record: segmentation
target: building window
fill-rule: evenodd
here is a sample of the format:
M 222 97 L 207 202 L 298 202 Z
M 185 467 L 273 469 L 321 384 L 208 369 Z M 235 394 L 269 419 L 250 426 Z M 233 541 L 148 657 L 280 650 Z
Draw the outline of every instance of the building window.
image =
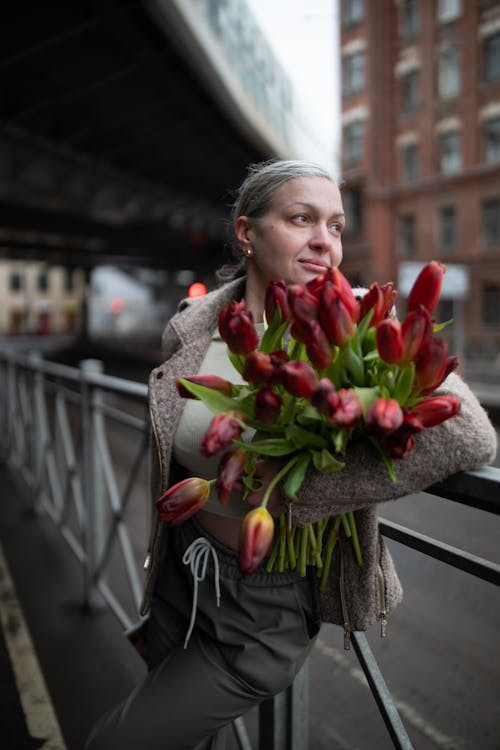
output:
M 399 229 L 401 252 L 401 256 L 408 258 L 414 257 L 416 249 L 416 227 L 415 218 L 412 214 L 406 216 L 402 216 L 399 221 L 400 225 Z
M 37 285 L 38 291 L 43 292 L 47 292 L 49 287 L 48 275 L 46 271 L 42 271 L 38 274 Z
M 358 120 L 351 123 L 343 127 L 343 160 L 346 165 L 351 166 L 361 163 L 363 158 L 364 121 Z
M 439 22 L 446 23 L 454 20 L 461 16 L 462 8 L 462 4 L 461 0 L 438 0 L 437 15 Z
M 438 62 L 438 90 L 440 98 L 445 99 L 451 98 L 456 96 L 461 92 L 461 83 L 460 50 L 455 46 L 451 46 L 442 51 L 439 55 Z
M 360 234 L 362 230 L 362 198 L 361 189 L 357 187 L 342 191 L 343 203 L 346 216 L 346 226 L 345 233 L 348 235 Z
M 342 14 L 342 25 L 345 27 L 351 26 L 356 24 L 363 20 L 364 14 L 364 4 L 363 0 L 342 0 L 341 12 Z
M 9 277 L 9 290 L 12 292 L 17 292 L 21 291 L 22 287 L 22 277 L 20 273 L 16 272 L 12 272 Z
M 411 70 L 402 77 L 402 111 L 407 112 L 413 111 L 417 108 L 419 101 L 419 70 Z
M 484 157 L 487 162 L 493 162 L 500 161 L 500 117 L 486 121 L 484 127 Z
M 482 321 L 485 326 L 490 326 L 497 327 L 500 322 L 500 286 L 494 285 L 488 285 L 483 288 L 483 298 Z
M 461 141 L 459 132 L 449 132 L 443 134 L 439 137 L 440 169 L 441 173 L 447 175 L 459 172 L 462 166 Z
M 482 230 L 483 246 L 488 249 L 496 247 L 500 245 L 500 198 L 493 198 L 482 201 Z
M 402 35 L 405 40 L 410 40 L 417 36 L 420 30 L 420 4 L 419 0 L 402 0 L 400 4 L 401 14 L 401 25 Z
M 402 148 L 402 175 L 404 183 L 412 183 L 418 180 L 419 176 L 418 146 L 415 144 L 410 144 Z
M 487 81 L 492 81 L 500 79 L 500 32 L 493 35 L 486 37 L 483 42 L 483 53 L 484 79 Z
M 342 73 L 342 80 L 343 96 L 346 97 L 362 91 L 365 83 L 364 78 L 364 73 L 365 57 L 363 52 L 358 52 L 343 58 Z
M 439 245 L 442 250 L 448 252 L 456 249 L 457 243 L 457 220 L 456 211 L 454 206 L 444 206 L 440 208 L 439 219 L 440 219 L 439 232 Z

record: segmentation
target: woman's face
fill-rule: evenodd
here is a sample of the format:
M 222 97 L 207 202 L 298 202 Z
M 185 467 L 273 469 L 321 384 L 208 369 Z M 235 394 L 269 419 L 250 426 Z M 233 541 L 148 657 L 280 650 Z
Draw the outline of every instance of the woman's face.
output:
M 342 258 L 341 233 L 345 222 L 340 191 L 335 183 L 326 178 L 318 177 L 298 177 L 289 180 L 276 192 L 266 212 L 260 219 L 251 221 L 245 215 L 238 218 L 235 228 L 241 249 L 248 256 L 247 267 L 247 297 L 262 299 L 269 280 L 283 280 L 287 283 L 305 283 L 325 272 L 326 268 L 338 266 Z

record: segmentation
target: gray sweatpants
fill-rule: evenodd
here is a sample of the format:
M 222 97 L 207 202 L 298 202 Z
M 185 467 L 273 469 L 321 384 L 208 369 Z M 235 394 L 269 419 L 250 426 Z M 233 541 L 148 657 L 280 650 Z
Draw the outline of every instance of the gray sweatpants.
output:
M 169 532 L 169 551 L 158 576 L 147 633 L 149 673 L 124 702 L 103 717 L 94 728 L 85 750 L 222 750 L 224 732 L 219 730 L 263 700 L 285 689 L 293 680 L 310 651 L 319 628 L 314 614 L 311 582 L 293 573 L 267 573 L 262 567 L 245 580 L 239 572 L 237 555 L 210 537 L 192 519 Z M 195 624 L 186 649 L 184 645 L 192 616 L 194 579 L 190 567 L 181 561 L 186 551 L 199 536 L 208 539 L 216 553 L 219 567 L 220 608 L 216 599 L 216 566 L 212 553 L 208 554 L 205 580 L 199 581 Z

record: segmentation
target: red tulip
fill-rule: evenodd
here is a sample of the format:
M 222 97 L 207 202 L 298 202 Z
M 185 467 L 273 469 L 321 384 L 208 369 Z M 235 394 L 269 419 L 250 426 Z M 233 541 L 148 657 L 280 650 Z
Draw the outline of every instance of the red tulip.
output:
M 357 322 L 359 319 L 359 303 L 354 294 L 350 284 L 346 278 L 338 268 L 332 268 L 327 272 L 327 276 L 338 289 L 342 300 L 344 304 L 347 308 L 353 322 Z
M 354 389 L 341 389 L 337 392 L 339 404 L 335 412 L 332 416 L 330 421 L 336 425 L 350 429 L 354 427 L 359 420 L 363 412 L 362 405 Z
M 230 382 L 218 376 L 212 375 L 195 375 L 182 378 L 182 379 L 198 385 L 206 387 L 219 392 L 227 396 L 231 396 L 232 391 Z M 191 393 L 178 379 L 176 382 L 176 387 L 178 392 L 181 397 L 195 399 L 198 397 Z
M 441 291 L 443 277 L 446 270 L 445 266 L 437 261 L 431 261 L 422 268 L 413 285 L 409 295 L 407 308 L 409 312 L 417 309 L 421 304 L 431 313 L 437 305 Z
M 326 334 L 318 321 L 313 320 L 305 324 L 303 329 L 306 333 L 305 343 L 308 356 L 315 368 L 321 370 L 325 368 L 331 363 L 333 354 L 332 346 L 328 340 Z
M 259 342 L 258 335 L 254 326 L 253 315 L 251 311 L 247 309 L 245 301 L 238 302 L 233 300 L 220 311 L 219 318 L 219 331 L 222 338 L 226 343 L 232 352 L 239 355 L 247 355 L 257 347 Z
M 252 351 L 246 358 L 242 374 L 243 379 L 247 381 L 258 385 L 271 382 L 274 372 L 274 368 L 269 354 L 258 351 Z
M 192 477 L 184 480 L 174 485 L 165 491 L 156 502 L 156 506 L 159 512 L 160 520 L 164 522 L 168 522 L 174 525 L 178 525 L 198 511 L 207 502 L 210 492 L 210 482 L 200 478 Z
M 282 383 L 287 391 L 291 394 L 298 397 L 310 398 L 313 392 L 318 385 L 318 378 L 313 368 L 303 361 L 292 360 L 282 366 L 280 371 Z
M 359 319 L 362 320 L 369 311 L 373 309 L 373 313 L 370 324 L 372 326 L 376 325 L 387 316 L 394 304 L 398 293 L 394 289 L 394 287 L 391 281 L 381 286 L 376 282 L 371 285 L 369 290 L 362 298 L 360 302 L 360 310 Z
M 239 448 L 232 451 L 227 451 L 222 457 L 219 463 L 217 475 L 216 485 L 219 501 L 224 504 L 228 501 L 231 492 L 244 472 L 246 463 L 246 450 Z
M 283 350 L 275 350 L 270 353 L 270 358 L 273 369 L 273 372 L 271 382 L 274 384 L 281 384 L 281 369 L 283 365 L 289 361 L 289 357 L 287 353 Z
M 298 284 L 293 284 L 288 286 L 288 302 L 292 317 L 292 321 L 299 324 L 318 319 L 318 308 L 317 299 L 309 292 L 305 286 Z
M 424 399 L 412 407 L 413 412 L 421 422 L 424 427 L 430 427 L 438 425 L 450 418 L 454 416 L 460 411 L 461 405 L 460 399 L 455 396 L 432 396 Z
M 401 459 L 407 458 L 415 445 L 415 439 L 413 435 L 419 432 L 423 429 L 423 425 L 417 415 L 411 410 L 403 408 L 403 422 L 399 429 L 385 437 L 382 442 L 384 447 L 392 458 Z
M 431 338 L 431 340 L 422 347 L 416 359 L 416 364 L 414 390 L 416 394 L 426 395 L 438 388 L 448 375 L 458 364 L 458 359 L 455 357 L 447 357 L 447 346 L 444 340 L 436 338 Z
M 281 281 L 270 281 L 266 289 L 265 300 L 265 312 L 266 320 L 269 325 L 272 322 L 276 307 L 280 312 L 281 321 L 291 320 L 291 312 L 288 303 L 288 293 L 286 283 L 280 280 Z
M 394 399 L 379 398 L 371 405 L 367 411 L 365 419 L 367 425 L 377 438 L 381 439 L 400 428 L 403 423 L 403 412 L 398 402 Z
M 274 535 L 274 522 L 272 517 L 266 508 L 258 507 L 248 513 L 243 520 L 241 531 L 240 564 L 240 570 L 244 576 L 250 576 L 257 568 L 266 556 L 272 543 Z
M 318 386 L 311 395 L 311 404 L 321 413 L 331 417 L 335 412 L 339 405 L 339 399 L 334 384 L 327 378 L 322 378 L 319 382 Z
M 257 392 L 255 402 L 255 415 L 256 419 L 264 424 L 272 424 L 279 418 L 282 403 L 282 399 L 280 395 L 270 387 L 264 387 Z
M 425 307 L 421 306 L 408 314 L 402 324 L 403 353 L 401 359 L 403 365 L 415 360 L 421 348 L 432 333 L 432 326 L 429 313 Z
M 387 363 L 392 364 L 400 361 L 403 354 L 403 339 L 401 325 L 395 318 L 386 318 L 378 323 L 376 329 L 376 338 L 377 348 L 381 358 Z
M 221 451 L 229 446 L 234 438 L 239 438 L 244 429 L 245 415 L 238 411 L 231 411 L 223 413 L 217 414 L 212 420 L 202 439 L 200 451 L 202 455 L 210 457 Z
M 319 309 L 319 315 L 321 324 L 328 338 L 332 344 L 339 346 L 344 346 L 352 337 L 354 333 L 355 327 L 354 321 L 348 308 L 344 303 L 338 288 L 328 281 L 324 287 L 320 298 Z

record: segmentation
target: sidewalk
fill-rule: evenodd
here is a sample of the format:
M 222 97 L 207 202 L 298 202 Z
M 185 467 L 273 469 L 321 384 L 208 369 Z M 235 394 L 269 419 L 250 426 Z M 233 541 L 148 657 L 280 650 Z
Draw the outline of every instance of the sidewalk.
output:
M 82 610 L 82 571 L 50 520 L 43 515 L 36 517 L 29 510 L 28 500 L 16 486 L 5 466 L 0 463 L 0 480 L 2 491 L 0 506 L 0 543 L 35 652 L 30 655 L 39 662 L 50 699 L 43 706 L 35 705 L 33 709 L 50 712 L 50 700 L 65 742 L 41 736 L 30 738 L 29 695 L 26 702 L 25 691 L 33 688 L 33 680 L 15 681 L 13 660 L 5 648 L 5 634 L 0 634 L 0 699 L 1 711 L 0 747 L 4 750 L 26 750 L 39 747 L 49 750 L 80 750 L 93 722 L 107 709 L 128 693 L 144 673 L 144 667 L 139 657 L 122 634 L 119 623 L 108 610 L 91 613 Z M 0 603 L 3 615 L 7 610 L 8 603 L 4 598 Z

